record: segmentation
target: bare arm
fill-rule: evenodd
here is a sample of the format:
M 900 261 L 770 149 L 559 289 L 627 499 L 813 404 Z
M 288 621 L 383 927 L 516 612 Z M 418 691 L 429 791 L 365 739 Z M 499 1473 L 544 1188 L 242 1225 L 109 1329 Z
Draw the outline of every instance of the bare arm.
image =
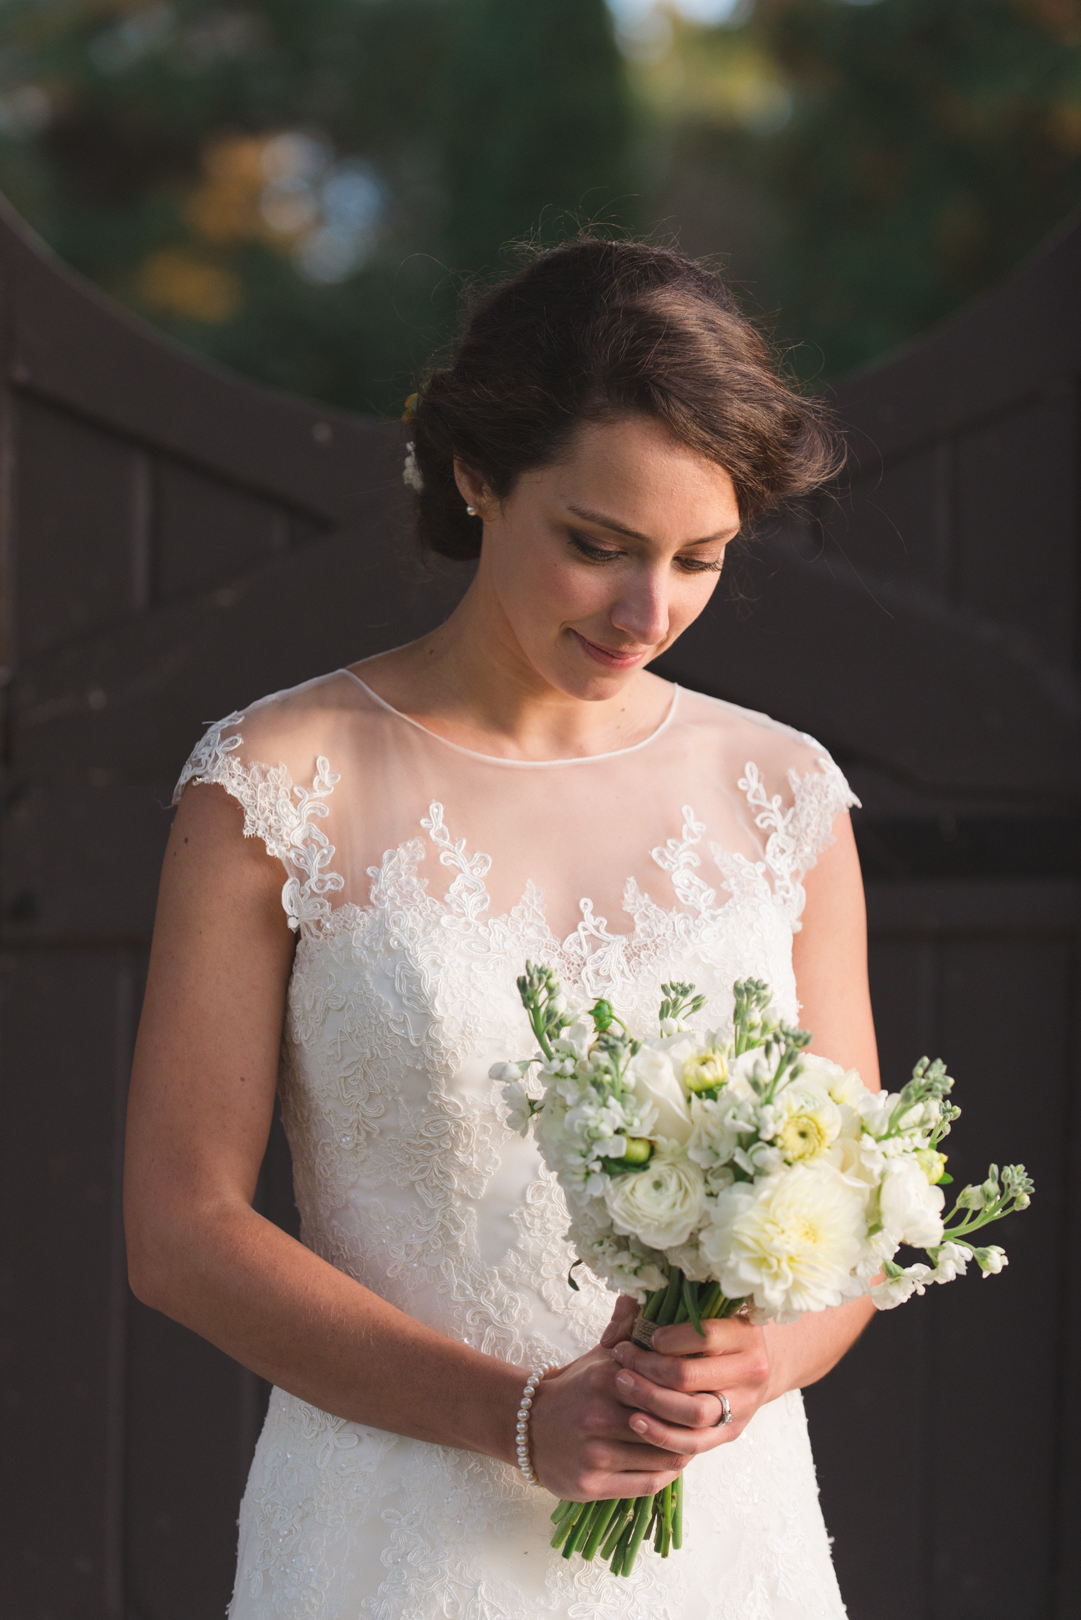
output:
M 616 1381 L 625 1399 L 636 1400 L 648 1391 L 647 1379 L 667 1389 L 698 1395 L 722 1389 L 731 1401 L 735 1421 L 721 1432 L 726 1439 L 736 1439 L 760 1405 L 822 1378 L 855 1342 L 875 1312 L 866 1296 L 829 1310 L 804 1315 L 795 1324 L 757 1328 L 736 1320 L 707 1323 L 706 1346 L 689 1323 L 657 1331 L 654 1342 L 662 1353 L 648 1352 L 624 1341 L 612 1351 L 625 1370 Z M 814 1031 L 813 1050 L 847 1067 L 857 1067 L 866 1086 L 877 1091 L 880 1083 L 866 962 L 866 913 L 857 853 L 849 816 L 843 814 L 834 824 L 835 841 L 805 878 L 807 900 L 802 931 L 794 937 L 793 955 L 803 1026 Z M 631 1420 L 642 1435 L 660 1445 L 678 1444 L 678 1431 L 656 1415 Z M 627 1334 L 634 1315 L 633 1302 L 621 1301 L 620 1329 Z
M 396 1309 L 258 1215 L 251 1204 L 272 1118 L 286 990 L 295 946 L 281 906 L 282 869 L 256 839 L 243 839 L 240 808 L 219 787 L 189 787 L 178 811 L 165 859 L 146 998 L 136 1051 L 129 1107 L 125 1208 L 131 1286 L 139 1298 L 189 1327 L 268 1380 L 336 1415 L 412 1437 L 473 1450 L 514 1463 L 516 1414 L 526 1372 L 446 1337 Z M 533 1417 L 546 1485 L 578 1500 L 651 1493 L 674 1479 L 692 1451 L 716 1443 L 707 1430 L 696 1437 L 688 1426 L 713 1420 L 684 1396 L 672 1410 L 681 1434 L 680 1454 L 657 1448 L 629 1428 L 630 1413 L 615 1387 L 616 1368 L 608 1351 L 597 1349 L 546 1381 Z

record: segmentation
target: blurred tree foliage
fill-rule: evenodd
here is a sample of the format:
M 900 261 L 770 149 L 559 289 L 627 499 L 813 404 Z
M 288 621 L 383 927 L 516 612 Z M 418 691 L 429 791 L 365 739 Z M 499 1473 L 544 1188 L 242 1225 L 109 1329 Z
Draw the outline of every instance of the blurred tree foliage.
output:
M 670 14 L 661 39 L 641 30 L 633 73 L 640 102 L 656 134 L 650 201 L 655 214 L 668 213 L 691 250 L 726 252 L 731 272 L 786 342 L 806 344 L 795 360 L 805 372 L 834 374 L 869 360 L 922 331 L 1000 279 L 1081 202 L 1081 4 L 1076 0 L 761 0 L 730 27 L 699 28 Z
M 626 187 L 627 97 L 605 0 L 289 0 L 171 0 L 0 0 L 0 189 L 68 262 L 181 340 L 264 381 L 358 410 L 397 411 L 419 362 L 447 333 L 456 302 L 456 272 L 492 263 L 502 242 L 531 232 L 542 210 L 603 212 Z
M 619 48 L 605 0 L 0 0 L 0 188 L 67 261 L 179 339 L 261 380 L 348 407 L 394 413 L 419 362 L 449 331 L 459 274 L 495 264 L 502 242 L 532 231 L 549 237 L 584 215 L 676 235 L 690 251 L 722 254 L 752 307 L 766 316 L 807 375 L 836 374 L 910 338 L 998 279 L 1081 201 L 1081 0 L 745 0 L 712 27 L 683 18 L 673 0 L 614 0 Z

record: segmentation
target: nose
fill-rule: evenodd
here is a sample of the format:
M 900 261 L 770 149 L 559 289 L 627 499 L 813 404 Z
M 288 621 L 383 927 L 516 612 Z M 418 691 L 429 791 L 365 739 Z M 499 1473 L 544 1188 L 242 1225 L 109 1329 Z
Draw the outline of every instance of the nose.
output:
M 635 571 L 611 610 L 610 616 L 613 627 L 632 637 L 640 646 L 654 646 L 666 639 L 669 629 L 669 602 L 667 570 L 643 569 Z

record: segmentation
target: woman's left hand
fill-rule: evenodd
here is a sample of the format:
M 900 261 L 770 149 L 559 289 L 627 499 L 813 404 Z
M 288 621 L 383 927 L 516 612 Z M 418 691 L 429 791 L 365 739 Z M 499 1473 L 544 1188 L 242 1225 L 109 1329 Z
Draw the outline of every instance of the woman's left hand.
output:
M 602 1342 L 610 1346 L 618 1335 L 626 1334 L 612 1349 L 612 1356 L 622 1367 L 615 1381 L 619 1397 L 633 1412 L 628 1425 L 648 1443 L 678 1452 L 684 1449 L 685 1428 L 676 1421 L 665 1421 L 666 1391 L 672 1394 L 670 1417 L 674 1419 L 682 1404 L 680 1396 L 712 1397 L 716 1406 L 715 1424 L 719 1425 L 724 1411 L 719 1395 L 727 1396 L 732 1422 L 716 1428 L 718 1444 L 736 1439 L 769 1395 L 771 1365 L 766 1332 L 741 1318 L 702 1321 L 702 1335 L 688 1322 L 656 1329 L 651 1351 L 631 1343 L 629 1335 L 637 1309 L 632 1300 L 621 1300 Z

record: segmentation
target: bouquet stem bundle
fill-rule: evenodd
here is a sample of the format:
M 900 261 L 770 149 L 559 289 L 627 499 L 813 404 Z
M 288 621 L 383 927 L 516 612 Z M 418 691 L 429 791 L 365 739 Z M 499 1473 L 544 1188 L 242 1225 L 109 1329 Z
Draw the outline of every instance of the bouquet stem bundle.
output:
M 556 1528 L 551 1544 L 568 1559 L 578 1552 L 589 1561 L 599 1552 L 615 1575 L 630 1575 L 643 1542 L 651 1538 L 654 1549 L 662 1558 L 682 1547 L 683 1475 L 653 1496 L 582 1503 L 562 1500 L 551 1517 Z M 672 1267 L 666 1287 L 651 1292 L 642 1310 L 643 1319 L 660 1327 L 691 1320 L 697 1328 L 701 1321 L 734 1315 L 742 1302 L 728 1300 L 715 1282 L 700 1284 L 685 1278 L 679 1269 Z

